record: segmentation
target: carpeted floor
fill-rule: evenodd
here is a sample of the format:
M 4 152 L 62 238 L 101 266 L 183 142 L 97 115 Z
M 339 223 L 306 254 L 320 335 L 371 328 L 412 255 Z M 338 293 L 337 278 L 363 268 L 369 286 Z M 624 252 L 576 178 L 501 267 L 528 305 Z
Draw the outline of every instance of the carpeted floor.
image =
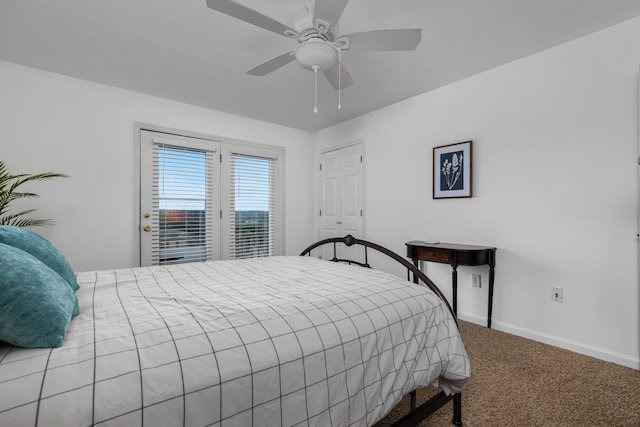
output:
M 468 427 L 481 426 L 497 427 L 502 426 L 575 426 L 580 427 L 593 426 L 640 427 L 640 371 L 565 350 L 470 323 L 460 321 L 460 329 L 471 361 L 472 375 L 471 381 L 463 395 L 462 410 L 463 424 Z M 452 404 L 448 403 L 420 426 L 451 426 Z M 387 426 L 408 412 L 408 396 L 385 418 L 378 423 L 376 427 Z M 433 388 L 426 388 L 418 392 L 419 403 L 435 393 Z

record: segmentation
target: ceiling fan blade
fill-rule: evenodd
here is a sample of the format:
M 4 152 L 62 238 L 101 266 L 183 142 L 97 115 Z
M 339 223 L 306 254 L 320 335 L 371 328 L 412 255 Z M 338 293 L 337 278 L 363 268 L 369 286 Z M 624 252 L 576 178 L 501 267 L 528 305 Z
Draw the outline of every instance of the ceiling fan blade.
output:
M 337 61 L 332 67 L 328 69 L 323 72 L 326 78 L 329 82 L 336 90 L 340 89 L 344 89 L 354 84 L 353 80 L 343 64 L 338 65 Z
M 422 37 L 422 29 L 397 29 L 393 30 L 379 30 L 341 35 L 337 41 L 345 38 L 349 40 L 349 50 L 386 51 L 392 51 L 415 50 Z
M 320 20 L 327 23 L 331 26 L 335 26 L 339 20 L 349 0 L 316 0 L 315 2 L 313 18 L 313 24 L 316 25 L 317 21 Z M 322 28 L 318 28 L 324 32 L 329 31 L 329 28 L 324 29 Z
M 285 25 L 249 8 L 229 0 L 206 0 L 207 6 L 212 9 L 267 30 L 290 38 L 297 38 L 299 34 L 293 29 Z
M 272 72 L 282 67 L 295 60 L 295 56 L 294 56 L 291 51 L 280 55 L 262 63 L 255 67 L 247 71 L 248 74 L 255 76 L 263 76 Z

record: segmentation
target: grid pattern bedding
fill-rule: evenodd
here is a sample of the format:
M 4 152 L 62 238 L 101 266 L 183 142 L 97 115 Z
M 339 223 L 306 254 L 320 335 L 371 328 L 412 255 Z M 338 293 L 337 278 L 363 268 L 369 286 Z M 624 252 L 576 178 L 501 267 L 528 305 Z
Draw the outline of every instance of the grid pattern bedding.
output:
M 462 391 L 470 374 L 468 358 L 451 313 L 430 290 L 380 271 L 325 261 L 310 257 L 275 257 L 78 273 L 80 313 L 71 323 L 63 347 L 50 349 L 20 349 L 0 342 L 0 425 L 5 426 L 324 426 L 371 425 L 386 415 L 406 393 L 429 384 L 438 384 L 447 392 Z

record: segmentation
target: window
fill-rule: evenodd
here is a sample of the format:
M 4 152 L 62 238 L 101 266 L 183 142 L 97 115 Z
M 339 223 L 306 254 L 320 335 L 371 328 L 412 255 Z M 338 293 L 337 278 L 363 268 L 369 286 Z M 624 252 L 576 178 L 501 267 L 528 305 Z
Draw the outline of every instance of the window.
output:
M 153 228 L 152 239 L 153 264 L 169 264 L 183 262 L 205 261 L 212 258 L 212 233 L 207 232 L 208 226 L 214 225 L 214 210 L 211 180 L 213 179 L 211 167 L 214 160 L 212 151 L 198 150 L 157 144 L 154 145 L 153 192 L 158 224 Z
M 284 253 L 283 225 L 283 175 L 284 149 L 280 148 L 232 141 L 221 142 L 141 130 L 141 161 L 140 222 L 141 265 L 158 265 L 210 260 L 279 255 Z
M 275 180 L 274 165 L 275 161 L 271 159 L 237 154 L 232 154 L 231 162 L 230 217 L 230 230 L 231 235 L 230 248 L 230 258 L 247 258 L 273 255 L 273 221 Z
M 239 146 L 229 145 L 223 150 L 225 161 L 223 165 L 223 174 L 229 178 L 225 186 L 227 204 L 227 214 L 223 216 L 223 228 L 227 233 L 226 241 L 229 245 L 223 245 L 223 254 L 232 259 L 277 255 L 283 253 L 282 224 L 282 185 L 277 185 L 281 180 L 281 158 L 283 153 Z

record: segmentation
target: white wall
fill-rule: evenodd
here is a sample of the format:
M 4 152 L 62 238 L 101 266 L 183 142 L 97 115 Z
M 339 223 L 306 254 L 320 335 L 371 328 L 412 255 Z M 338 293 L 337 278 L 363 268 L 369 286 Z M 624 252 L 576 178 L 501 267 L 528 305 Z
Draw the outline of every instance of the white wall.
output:
M 638 192 L 637 164 L 638 150 L 638 66 L 640 62 L 640 17 L 616 26 L 316 133 L 316 154 L 323 149 L 346 141 L 363 140 L 365 153 L 367 238 L 404 254 L 404 243 L 413 239 L 498 246 L 493 321 L 495 327 L 640 369 L 637 218 Z M 431 200 L 432 147 L 473 139 L 473 199 Z M 474 268 L 459 268 L 459 312 L 462 318 L 485 323 L 487 297 L 488 267 L 480 270 L 485 287 L 472 289 L 470 275 Z M 450 268 L 430 263 L 426 270 L 446 291 L 450 293 Z M 564 287 L 564 303 L 550 302 L 551 286 Z
M 40 194 L 42 198 L 28 202 L 28 207 L 38 207 L 37 217 L 56 219 L 55 226 L 37 229 L 66 255 L 75 271 L 132 266 L 138 265 L 139 255 L 137 205 L 138 166 L 136 162 L 136 138 L 134 134 L 134 123 L 139 122 L 191 132 L 281 146 L 286 148 L 286 252 L 296 255 L 312 241 L 311 212 L 312 197 L 310 193 L 312 151 L 312 135 L 306 132 L 131 92 L 0 61 L 0 156 L 11 173 L 35 173 L 51 171 L 67 174 L 71 177 L 23 187 Z
M 639 18 L 319 132 L 314 136 L 301 131 L 104 86 L 0 61 L 0 156 L 14 173 L 52 171 L 70 174 L 69 179 L 40 183 L 30 188 L 43 196 L 36 201 L 39 216 L 57 219 L 57 225 L 38 230 L 62 250 L 76 270 L 133 266 L 138 262 L 138 242 L 134 122 L 283 146 L 287 149 L 286 253 L 296 254 L 311 241 L 313 161 L 322 148 L 362 139 L 365 152 L 367 238 L 404 254 L 406 240 L 425 239 L 497 246 L 496 294 L 494 300 L 494 327 L 640 368 L 637 220 L 638 189 L 637 170 L 637 75 L 640 62 L 640 22 Z M 431 147 L 470 139 L 474 141 L 474 197 L 470 199 L 431 200 Z M 460 267 L 459 310 L 462 318 L 484 323 L 488 289 L 470 288 L 470 268 Z M 426 271 L 449 292 L 450 270 L 445 266 L 430 264 Z M 550 302 L 550 286 L 564 286 L 565 300 L 562 304 Z M 487 285 L 487 268 L 480 270 Z

